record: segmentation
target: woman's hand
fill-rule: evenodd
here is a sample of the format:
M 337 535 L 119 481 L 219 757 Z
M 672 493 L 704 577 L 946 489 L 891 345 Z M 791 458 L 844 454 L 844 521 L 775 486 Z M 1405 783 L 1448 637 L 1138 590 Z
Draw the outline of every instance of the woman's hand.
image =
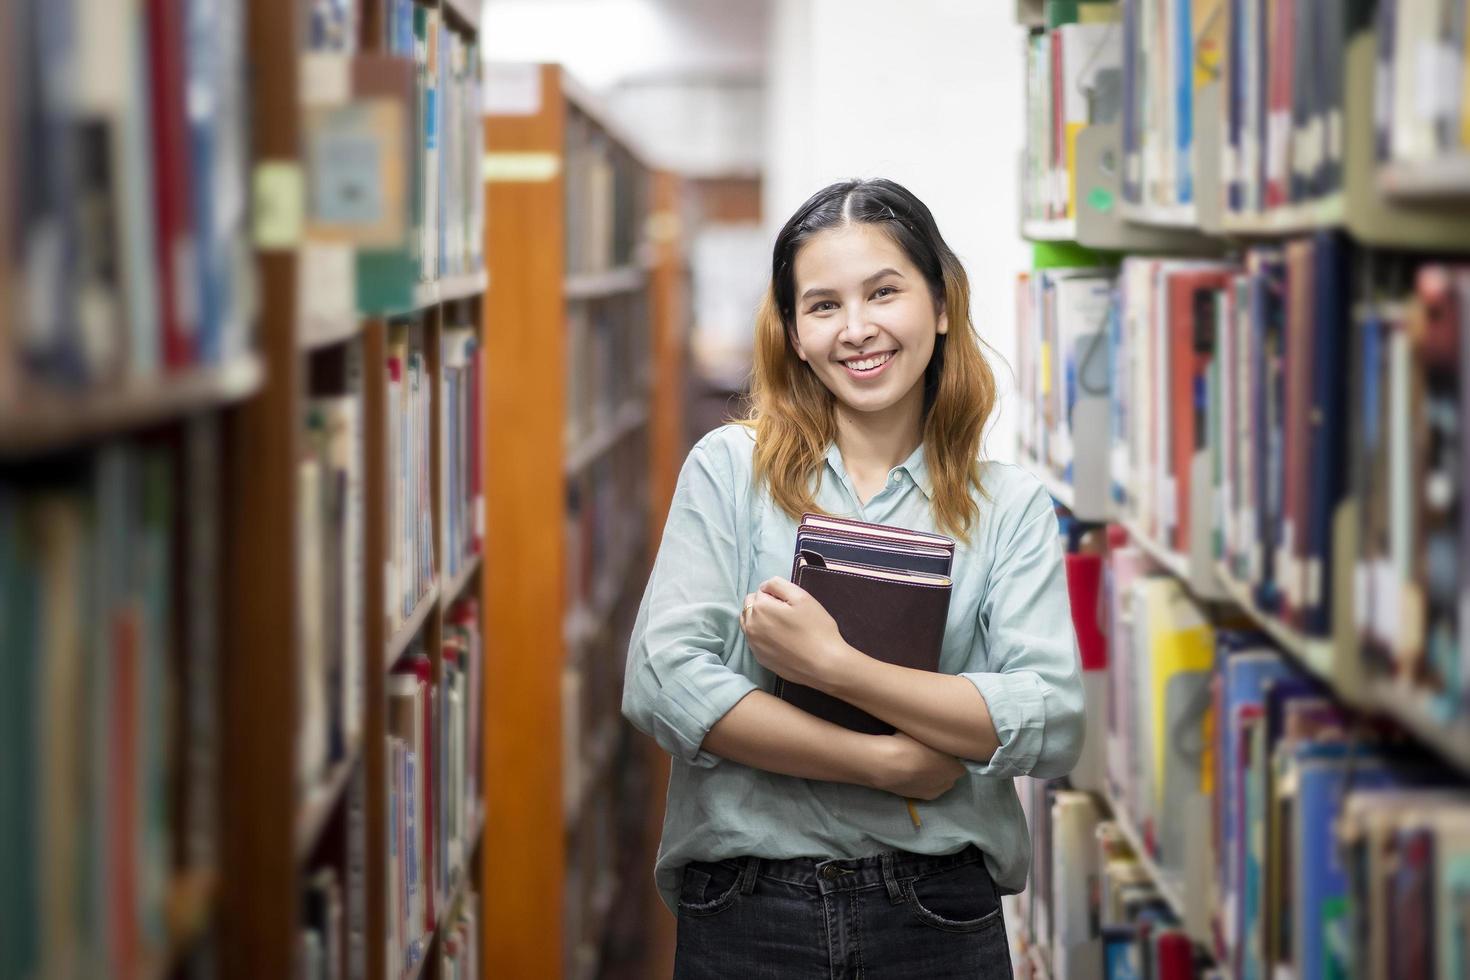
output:
M 760 590 L 745 597 L 740 622 L 758 662 L 787 681 L 825 690 L 844 662 L 856 653 L 842 638 L 835 621 L 815 598 L 795 584 L 780 578 L 774 578 L 763 583 Z
M 946 793 L 967 770 L 957 758 L 932 748 L 898 731 L 890 736 L 877 736 L 878 760 L 873 777 L 872 787 L 909 798 L 928 801 Z

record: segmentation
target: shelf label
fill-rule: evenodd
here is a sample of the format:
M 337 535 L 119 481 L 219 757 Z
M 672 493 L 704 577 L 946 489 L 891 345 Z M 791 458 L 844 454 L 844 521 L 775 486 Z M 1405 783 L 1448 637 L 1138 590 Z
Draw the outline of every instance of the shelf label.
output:
M 252 235 L 257 247 L 264 250 L 280 250 L 294 247 L 301 238 L 304 212 L 304 178 L 301 168 L 293 161 L 261 161 L 254 169 L 252 185 L 253 193 Z
M 525 183 L 546 182 L 555 179 L 560 173 L 561 159 L 558 154 L 550 152 L 492 152 L 484 155 L 482 163 L 482 176 L 486 182 L 518 182 Z

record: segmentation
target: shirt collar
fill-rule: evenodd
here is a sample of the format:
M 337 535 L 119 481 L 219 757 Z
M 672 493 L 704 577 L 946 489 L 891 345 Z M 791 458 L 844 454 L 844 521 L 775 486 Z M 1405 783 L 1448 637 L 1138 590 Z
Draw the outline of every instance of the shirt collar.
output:
M 927 498 L 933 499 L 933 487 L 927 463 L 924 444 L 922 442 L 906 460 L 893 469 L 906 472 L 908 476 Z M 835 473 L 844 478 L 847 474 L 840 451 L 834 440 L 827 450 L 826 460 Z

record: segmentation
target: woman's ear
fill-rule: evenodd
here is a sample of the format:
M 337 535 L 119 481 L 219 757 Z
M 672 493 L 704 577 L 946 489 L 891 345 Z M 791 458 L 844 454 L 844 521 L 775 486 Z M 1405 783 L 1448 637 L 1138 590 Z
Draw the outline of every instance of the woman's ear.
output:
M 939 313 L 937 324 L 937 334 L 942 335 L 947 334 L 948 328 L 948 323 L 947 314 L 944 310 Z

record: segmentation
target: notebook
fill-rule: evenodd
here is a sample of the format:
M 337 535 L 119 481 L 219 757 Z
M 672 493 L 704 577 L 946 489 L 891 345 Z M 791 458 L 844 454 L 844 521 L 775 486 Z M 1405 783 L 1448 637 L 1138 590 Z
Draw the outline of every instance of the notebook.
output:
M 792 581 L 815 597 L 836 621 L 843 638 L 855 648 L 878 660 L 924 670 L 937 671 L 951 592 L 950 574 L 954 545 L 950 538 L 906 529 L 808 514 L 798 529 Z M 827 693 L 777 678 L 776 695 L 814 715 L 856 731 L 872 734 L 893 734 L 894 727 Z

